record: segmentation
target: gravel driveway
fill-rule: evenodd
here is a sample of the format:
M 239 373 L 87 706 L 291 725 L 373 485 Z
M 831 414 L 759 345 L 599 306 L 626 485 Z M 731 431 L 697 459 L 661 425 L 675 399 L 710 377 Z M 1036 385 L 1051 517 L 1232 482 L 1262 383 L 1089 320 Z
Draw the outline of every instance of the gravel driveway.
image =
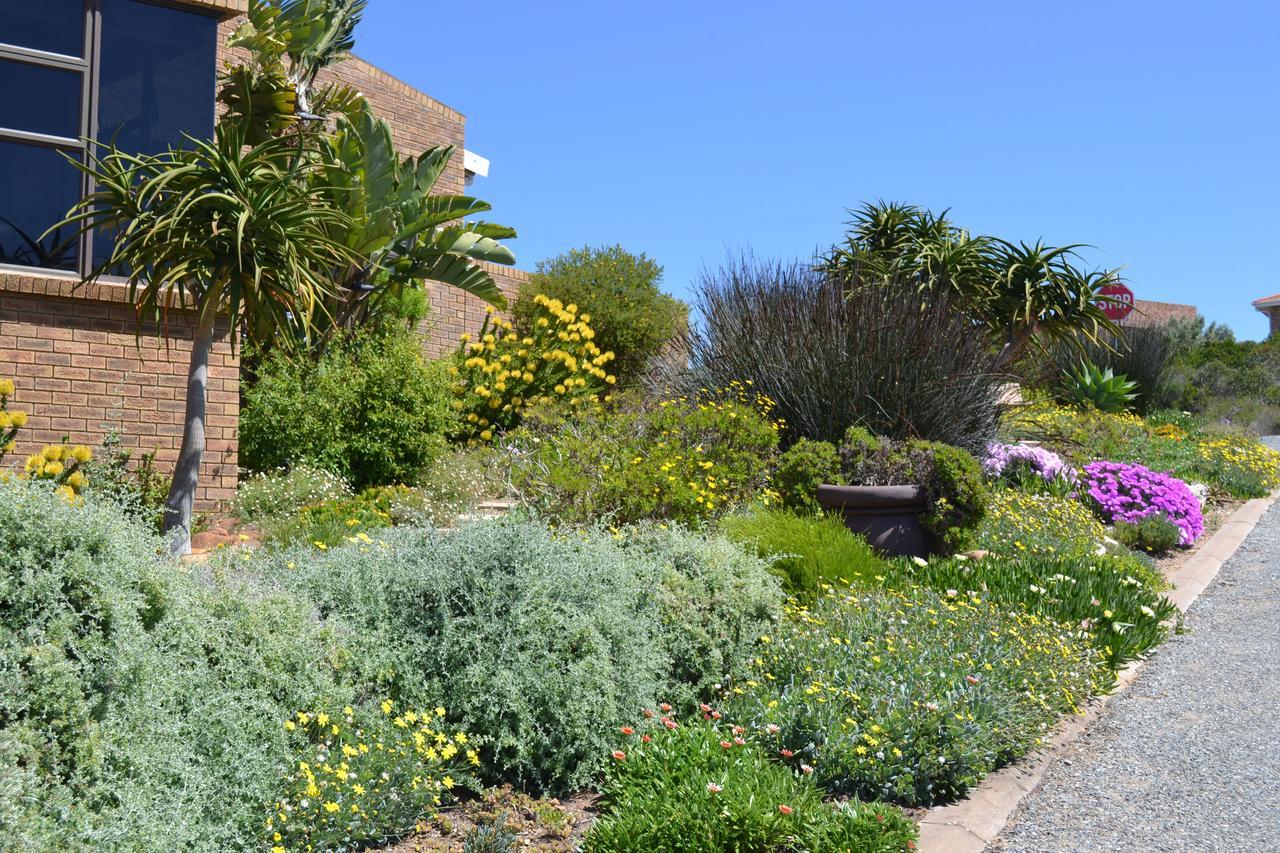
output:
M 1280 851 L 1280 506 L 1271 509 L 1187 615 L 1187 632 L 1161 646 L 1130 689 L 1110 703 L 1099 720 L 1048 771 L 1042 787 L 1023 801 L 1003 833 L 987 849 L 995 851 L 1151 851 Z

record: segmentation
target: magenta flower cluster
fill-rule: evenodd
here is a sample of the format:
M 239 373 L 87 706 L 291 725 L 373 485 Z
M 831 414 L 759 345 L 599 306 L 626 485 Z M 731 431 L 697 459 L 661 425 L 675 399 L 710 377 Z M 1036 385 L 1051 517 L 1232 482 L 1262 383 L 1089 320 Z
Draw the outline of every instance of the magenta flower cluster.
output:
M 1076 473 L 1058 454 L 1040 447 L 994 443 L 989 443 L 982 464 L 985 473 L 989 476 L 1015 478 L 1018 473 L 1028 471 L 1049 483 L 1060 478 L 1069 482 L 1075 482 Z
M 1199 501 L 1186 483 L 1166 473 L 1158 473 L 1138 464 L 1104 461 L 1098 461 L 1085 465 L 1080 480 L 1080 490 L 1098 509 L 1106 521 L 1134 523 L 1154 515 L 1162 515 L 1181 531 L 1180 544 L 1188 547 L 1203 533 L 1204 523 Z

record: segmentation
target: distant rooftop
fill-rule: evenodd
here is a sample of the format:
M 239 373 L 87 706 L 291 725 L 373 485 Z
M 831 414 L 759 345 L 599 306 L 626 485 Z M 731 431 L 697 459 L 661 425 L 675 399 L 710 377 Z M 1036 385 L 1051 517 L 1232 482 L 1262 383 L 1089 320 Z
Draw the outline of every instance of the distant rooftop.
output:
M 1118 323 L 1122 326 L 1144 327 L 1161 326 L 1175 319 L 1192 319 L 1199 313 L 1194 305 L 1145 300 L 1138 299 L 1134 301 L 1134 311 Z

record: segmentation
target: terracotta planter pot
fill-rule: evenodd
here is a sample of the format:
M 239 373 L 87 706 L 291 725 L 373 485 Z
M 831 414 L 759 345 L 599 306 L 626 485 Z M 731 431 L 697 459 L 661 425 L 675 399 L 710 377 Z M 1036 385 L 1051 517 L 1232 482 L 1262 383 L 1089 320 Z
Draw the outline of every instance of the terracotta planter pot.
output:
M 852 486 L 820 485 L 817 491 L 817 500 L 823 508 L 841 513 L 848 529 L 865 537 L 876 550 L 887 556 L 911 556 L 926 557 L 933 553 L 930 533 L 921 525 L 920 516 L 928 509 L 924 490 L 918 486 Z

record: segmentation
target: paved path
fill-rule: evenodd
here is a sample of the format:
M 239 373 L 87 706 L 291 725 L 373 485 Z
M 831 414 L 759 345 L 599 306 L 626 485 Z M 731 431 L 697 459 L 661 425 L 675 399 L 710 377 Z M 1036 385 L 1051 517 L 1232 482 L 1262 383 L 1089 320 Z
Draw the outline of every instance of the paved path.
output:
M 1042 787 L 1022 802 L 1004 832 L 987 848 L 993 851 L 1053 853 L 1060 851 L 1280 851 L 1280 506 L 1273 506 L 1205 593 L 1191 607 L 1187 620 L 1188 632 L 1162 645 L 1131 687 L 1110 703 L 1097 723 L 1064 754 L 1047 773 Z

